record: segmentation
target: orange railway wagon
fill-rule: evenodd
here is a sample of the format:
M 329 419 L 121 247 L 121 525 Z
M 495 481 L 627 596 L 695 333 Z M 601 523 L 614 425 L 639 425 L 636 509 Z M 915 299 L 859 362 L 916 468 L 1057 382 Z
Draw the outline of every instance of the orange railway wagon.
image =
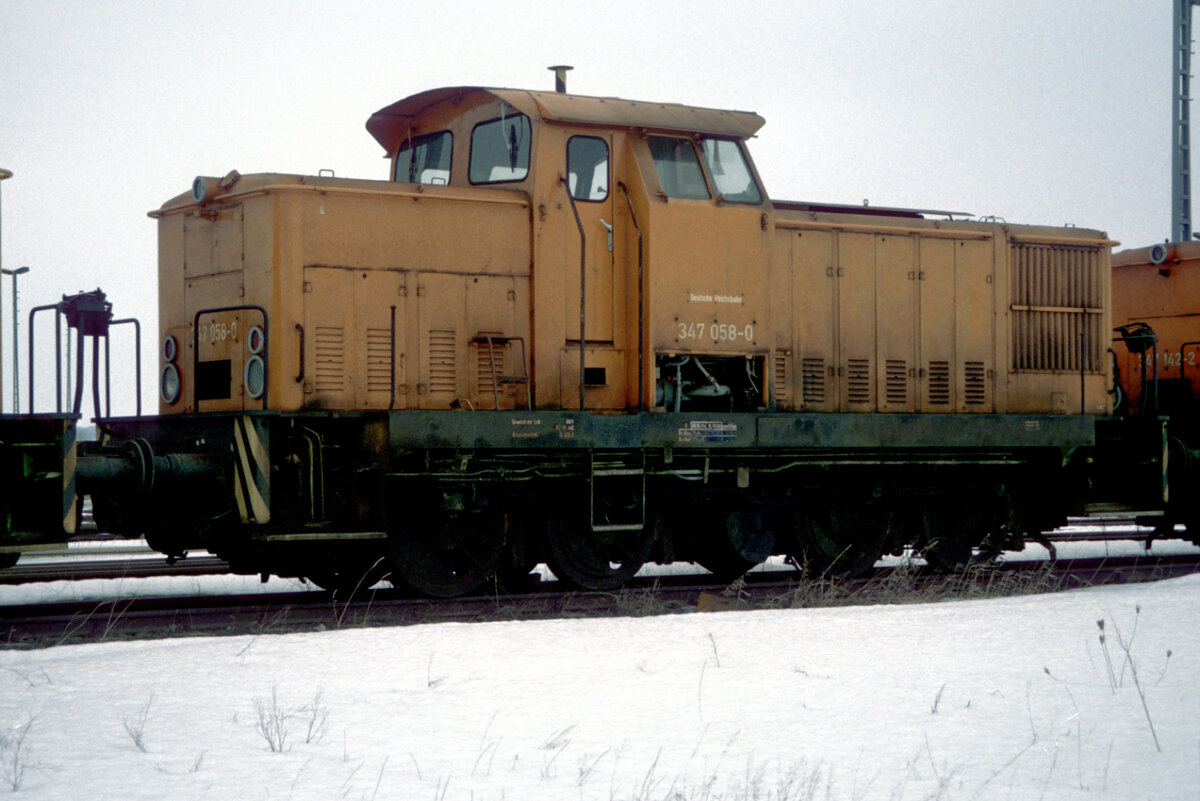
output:
M 1200 241 L 1158 244 L 1116 253 L 1113 258 L 1113 309 L 1116 412 L 1129 423 L 1125 428 L 1144 427 L 1148 433 L 1128 440 L 1124 471 L 1127 475 L 1135 470 L 1159 477 L 1158 493 L 1168 515 L 1156 523 L 1163 532 L 1169 532 L 1176 521 L 1186 524 L 1194 540 L 1198 528 L 1194 489 L 1200 485 L 1200 418 L 1197 407 L 1200 391 Z

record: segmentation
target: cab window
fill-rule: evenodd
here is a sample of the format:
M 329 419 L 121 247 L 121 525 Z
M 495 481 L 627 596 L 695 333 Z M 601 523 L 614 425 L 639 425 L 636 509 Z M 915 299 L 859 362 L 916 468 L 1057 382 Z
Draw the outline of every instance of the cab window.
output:
M 701 142 L 701 150 L 715 189 L 722 199 L 729 202 L 756 204 L 761 203 L 762 197 L 739 143 L 733 140 L 710 138 L 703 138 Z
M 524 180 L 529 171 L 531 130 L 529 119 L 525 115 L 517 113 L 479 124 L 472 130 L 469 176 L 471 183 L 498 183 Z
M 663 189 L 669 197 L 697 199 L 708 199 L 710 195 L 691 139 L 661 136 L 647 136 L 647 140 L 653 159 L 660 183 Z
M 601 138 L 586 136 L 574 136 L 568 141 L 567 152 L 567 167 L 570 192 L 575 199 L 586 201 L 602 201 L 608 197 L 608 183 L 609 154 L 607 142 Z
M 406 142 L 398 152 L 395 163 L 394 180 L 398 182 L 444 185 L 449 184 L 452 147 L 452 134 L 448 131 L 442 131 L 413 138 Z

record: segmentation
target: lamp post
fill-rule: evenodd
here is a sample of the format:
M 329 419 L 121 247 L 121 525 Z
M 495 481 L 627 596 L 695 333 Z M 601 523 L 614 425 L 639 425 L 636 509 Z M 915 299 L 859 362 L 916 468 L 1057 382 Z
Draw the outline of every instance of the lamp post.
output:
M 13 173 L 9 170 L 0 167 L 0 185 L 5 180 L 12 177 Z M 0 369 L 0 413 L 2 413 L 3 383 L 3 371 Z M 3 313 L 0 308 L 0 354 L 3 349 L 2 322 Z M 2 264 L 2 239 L 0 239 L 0 264 Z M 2 224 L 0 224 L 0 233 L 2 233 Z
M 6 275 L 11 275 L 13 279 L 12 306 L 13 310 L 13 349 L 13 414 L 19 413 L 19 380 L 18 357 L 19 353 L 18 340 L 18 301 L 17 276 L 29 272 L 30 268 L 25 265 L 12 270 L 0 268 L 0 272 Z

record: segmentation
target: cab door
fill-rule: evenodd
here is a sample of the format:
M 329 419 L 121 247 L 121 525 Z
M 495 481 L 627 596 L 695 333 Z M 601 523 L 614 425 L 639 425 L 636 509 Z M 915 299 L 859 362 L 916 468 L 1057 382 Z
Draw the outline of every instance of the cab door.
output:
M 614 259 L 613 212 L 614 196 L 611 178 L 611 135 L 605 134 L 571 135 L 567 141 L 567 170 L 569 189 L 582 226 L 585 241 L 586 285 L 581 287 L 577 249 L 568 249 L 569 260 L 566 277 L 565 310 L 567 341 L 578 344 L 580 337 L 581 293 L 584 298 L 584 337 L 587 343 L 606 344 L 613 342 L 614 315 Z M 571 239 L 577 242 L 577 231 L 571 231 Z

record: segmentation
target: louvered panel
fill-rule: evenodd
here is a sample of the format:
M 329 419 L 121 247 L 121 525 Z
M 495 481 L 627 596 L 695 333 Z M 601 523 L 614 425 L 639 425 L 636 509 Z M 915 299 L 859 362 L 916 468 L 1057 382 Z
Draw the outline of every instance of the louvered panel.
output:
M 802 399 L 804 404 L 821 404 L 825 402 L 826 396 L 826 371 L 824 359 L 820 358 L 803 358 L 802 363 Z
M 1011 281 L 1012 313 L 1012 368 L 1019 372 L 1049 371 L 1054 372 L 1099 372 L 1102 368 L 1102 355 L 1107 345 L 1102 331 L 1103 277 L 1100 273 L 1102 262 L 1099 249 L 1086 247 L 1031 244 L 1013 244 L 1012 249 Z
M 790 354 L 784 351 L 776 351 L 774 356 L 773 375 L 774 399 L 777 404 L 789 404 L 792 398 L 791 377 L 791 361 Z
M 390 329 L 374 328 L 368 328 L 366 332 L 366 375 L 368 392 L 382 392 L 387 393 L 391 391 L 391 356 L 392 352 L 391 333 Z
M 894 405 L 903 405 L 908 402 L 907 361 L 890 359 L 885 361 L 885 399 L 887 404 Z
M 987 403 L 986 369 L 983 362 L 969 361 L 964 364 L 964 371 L 965 385 L 964 390 L 966 405 L 982 405 Z
M 428 383 L 430 392 L 455 393 L 457 386 L 456 339 L 455 330 L 439 329 L 430 329 L 428 341 Z
M 345 381 L 345 337 L 343 328 L 319 326 L 314 331 L 315 367 L 314 387 L 317 392 L 343 392 Z
M 926 402 L 931 405 L 949 405 L 951 401 L 951 395 L 950 364 L 945 361 L 933 361 L 928 364 L 928 380 Z
M 849 403 L 856 404 L 871 403 L 871 390 L 870 361 L 866 359 L 849 359 L 847 367 L 847 399 Z

